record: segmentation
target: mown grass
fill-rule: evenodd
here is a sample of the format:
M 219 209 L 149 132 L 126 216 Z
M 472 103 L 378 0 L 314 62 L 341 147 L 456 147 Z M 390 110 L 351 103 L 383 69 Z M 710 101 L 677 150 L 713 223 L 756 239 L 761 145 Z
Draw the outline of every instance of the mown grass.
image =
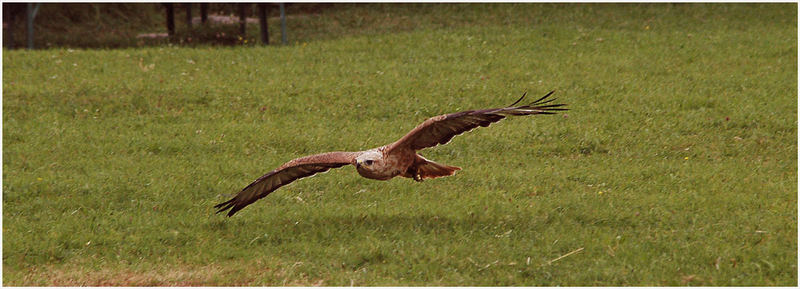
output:
M 351 33 L 289 47 L 175 48 L 84 50 L 3 51 L 3 285 L 740 285 L 797 285 L 797 8 L 793 5 L 479 5 L 379 6 L 370 17 L 407 23 L 415 21 L 396 10 L 430 13 L 443 24 L 397 32 Z M 512 119 L 456 138 L 449 144 L 422 152 L 427 158 L 465 168 L 455 176 L 418 183 L 405 179 L 378 182 L 360 178 L 351 167 L 298 181 L 229 218 L 213 214 L 213 207 L 261 174 L 294 157 L 334 150 L 361 150 L 394 141 L 427 117 L 467 109 L 506 105 L 526 91 L 536 96 L 551 90 L 573 110 L 562 115 Z M 352 6 L 360 13 L 370 13 L 369 6 Z

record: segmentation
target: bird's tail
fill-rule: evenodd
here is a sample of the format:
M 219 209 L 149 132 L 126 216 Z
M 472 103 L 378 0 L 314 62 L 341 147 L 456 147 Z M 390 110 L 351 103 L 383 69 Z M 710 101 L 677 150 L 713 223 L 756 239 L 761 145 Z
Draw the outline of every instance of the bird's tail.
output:
M 447 176 L 454 175 L 456 171 L 460 170 L 462 169 L 458 167 L 441 164 L 428 160 L 421 156 L 417 155 L 417 159 L 415 162 L 414 166 L 416 169 L 416 174 L 412 175 L 411 177 L 418 181 L 425 179 L 442 177 Z

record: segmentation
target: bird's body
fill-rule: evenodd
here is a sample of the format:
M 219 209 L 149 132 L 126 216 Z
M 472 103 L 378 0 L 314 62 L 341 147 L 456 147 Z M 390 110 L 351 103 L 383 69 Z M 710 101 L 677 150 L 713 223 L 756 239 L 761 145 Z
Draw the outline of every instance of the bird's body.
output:
M 330 152 L 298 158 L 290 161 L 261 177 L 246 187 L 233 198 L 215 206 L 221 212 L 230 209 L 227 215 L 231 216 L 239 210 L 294 180 L 346 165 L 353 165 L 362 177 L 378 180 L 387 180 L 399 176 L 421 181 L 425 179 L 442 177 L 452 175 L 461 168 L 437 163 L 426 159 L 416 152 L 421 149 L 447 143 L 452 137 L 480 126 L 485 127 L 510 115 L 553 114 L 557 111 L 566 110 L 562 104 L 547 104 L 555 99 L 544 100 L 554 92 L 550 93 L 528 105 L 514 106 L 524 99 L 525 95 L 510 106 L 502 108 L 466 111 L 438 116 L 427 119 L 396 142 L 370 150 L 355 152 Z
M 357 157 L 353 163 L 360 175 L 366 178 L 378 180 L 387 180 L 399 176 L 413 179 L 417 181 L 421 181 L 426 178 L 433 178 L 451 175 L 461 168 L 447 166 L 432 162 L 426 159 L 412 150 L 406 149 L 400 149 L 393 151 L 387 152 L 388 145 L 366 151 L 359 152 Z M 431 170 L 435 167 L 441 170 Z

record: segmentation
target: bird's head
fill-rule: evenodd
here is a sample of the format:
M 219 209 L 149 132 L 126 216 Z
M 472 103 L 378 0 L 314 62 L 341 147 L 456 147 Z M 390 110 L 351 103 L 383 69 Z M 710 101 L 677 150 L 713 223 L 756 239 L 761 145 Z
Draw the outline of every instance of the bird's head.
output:
M 361 176 L 372 179 L 385 180 L 392 178 L 397 174 L 391 174 L 392 167 L 387 165 L 384 160 L 381 152 L 377 150 L 363 152 L 363 153 L 356 157 L 353 164 L 356 166 L 357 171 Z
M 375 151 L 368 151 L 356 157 L 355 164 L 356 168 L 360 170 L 363 169 L 370 170 L 381 162 L 382 156 L 379 152 Z

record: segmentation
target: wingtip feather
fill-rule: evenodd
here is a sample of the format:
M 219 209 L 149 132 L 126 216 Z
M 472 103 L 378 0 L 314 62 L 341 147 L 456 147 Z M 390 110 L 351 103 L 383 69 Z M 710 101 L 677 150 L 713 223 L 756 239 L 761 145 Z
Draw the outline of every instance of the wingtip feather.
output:
M 233 206 L 233 203 L 234 199 L 232 199 L 225 202 L 216 205 L 213 207 L 219 209 L 214 213 L 217 214 L 227 210 Z
M 530 103 L 529 106 L 535 105 L 541 103 L 539 102 L 547 98 L 552 95 L 555 91 L 556 90 L 553 90 L 551 91 L 539 99 Z
M 512 107 L 523 100 L 526 96 L 527 95 L 527 91 L 525 91 L 521 97 L 522 98 L 520 98 L 515 102 L 508 106 L 508 107 Z

